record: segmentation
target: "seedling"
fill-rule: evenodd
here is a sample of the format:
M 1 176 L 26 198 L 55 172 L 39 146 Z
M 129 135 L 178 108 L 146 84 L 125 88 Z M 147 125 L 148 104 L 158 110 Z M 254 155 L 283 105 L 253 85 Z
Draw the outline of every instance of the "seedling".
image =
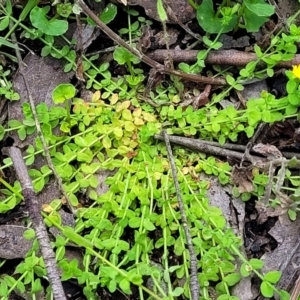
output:
M 7 99 L 13 101 L 19 100 L 20 98 L 19 94 L 13 90 L 11 81 L 8 80 L 8 78 L 10 74 L 10 70 L 8 70 L 4 71 L 3 66 L 0 66 L 0 95 L 2 95 Z
M 72 124 L 70 116 L 70 108 L 69 101 L 75 96 L 76 92 L 76 90 L 74 86 L 70 84 L 60 84 L 53 90 L 52 95 L 53 102 L 56 104 L 60 104 L 63 103 L 65 104 L 66 112 L 67 113 L 66 120 L 68 122 L 64 122 L 61 124 L 61 128 L 63 132 L 69 132 L 71 127 L 72 127 Z
M 135 56 L 127 50 L 121 47 L 118 47 L 114 52 L 113 54 L 114 60 L 118 62 L 118 64 L 123 65 L 127 64 L 126 65 L 130 73 L 130 75 L 125 77 L 127 81 L 130 86 L 136 86 L 143 81 L 144 77 L 144 75 L 140 74 L 136 74 L 140 71 L 133 68 L 133 64 L 137 64 L 140 63 L 140 59 Z

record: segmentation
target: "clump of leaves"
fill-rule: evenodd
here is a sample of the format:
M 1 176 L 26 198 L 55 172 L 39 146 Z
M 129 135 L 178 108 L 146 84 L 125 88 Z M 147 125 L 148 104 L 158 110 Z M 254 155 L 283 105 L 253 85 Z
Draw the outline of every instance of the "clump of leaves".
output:
M 261 26 L 266 22 L 271 15 L 273 15 L 275 10 L 273 6 L 269 4 L 266 4 L 264 0 L 259 0 L 253 1 L 245 0 L 240 3 L 233 4 L 232 6 L 226 6 L 228 2 L 222 2 L 215 13 L 213 6 L 213 0 L 204 0 L 197 8 L 197 18 L 199 25 L 203 28 L 205 32 L 212 33 L 224 33 L 228 32 L 232 30 L 238 26 L 244 28 L 249 32 L 257 32 Z M 230 4 L 233 2 L 229 0 Z

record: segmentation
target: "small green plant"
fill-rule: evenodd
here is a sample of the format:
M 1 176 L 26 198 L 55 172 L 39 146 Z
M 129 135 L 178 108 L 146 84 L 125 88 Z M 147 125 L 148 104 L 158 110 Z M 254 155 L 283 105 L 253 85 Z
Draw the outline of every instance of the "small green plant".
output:
M 57 104 L 64 103 L 65 105 L 67 115 L 66 116 L 66 122 L 63 122 L 60 127 L 63 132 L 70 132 L 70 130 L 75 123 L 76 125 L 76 122 L 72 125 L 70 114 L 70 105 L 69 103 L 70 99 L 74 98 L 75 94 L 76 94 L 76 90 L 74 86 L 70 84 L 60 84 L 53 90 L 52 97 L 54 103 Z
M 8 70 L 4 71 L 3 66 L 0 66 L 0 96 L 3 95 L 5 99 L 13 101 L 19 100 L 20 99 L 20 95 L 16 92 L 13 89 L 12 84 L 9 79 L 8 80 L 10 74 L 10 70 Z
M 220 5 L 215 13 L 212 0 L 204 0 L 197 8 L 197 19 L 201 27 L 208 33 L 225 33 L 230 31 L 237 27 L 245 28 L 249 32 L 257 32 L 261 26 L 267 21 L 270 16 L 274 14 L 275 9 L 272 5 L 266 4 L 264 0 L 254 0 L 256 1 L 243 0 L 242 3 L 235 3 L 230 6 L 226 3 L 233 1 L 223 1 L 221 5 Z
M 200 50 L 198 54 L 197 55 L 197 60 L 195 64 L 191 65 L 191 66 L 186 63 L 181 63 L 179 64 L 179 68 L 183 71 L 187 73 L 191 73 L 195 74 L 200 73 L 205 66 L 205 60 L 211 50 L 216 50 L 222 47 L 223 44 L 221 42 L 217 42 L 221 34 L 221 30 L 216 38 L 212 41 L 206 36 L 203 37 L 203 42 L 208 48 L 205 50 Z
M 0 7 L 2 11 L 4 14 L 4 16 L 0 17 L 0 31 L 2 31 L 6 29 L 9 25 L 9 20 L 10 16 L 12 13 L 12 5 L 11 1 L 6 1 L 6 4 L 5 9 L 1 3 L 0 6 Z
M 222 145 L 229 139 L 236 142 L 239 132 L 245 132 L 249 138 L 252 136 L 257 125 L 262 121 L 269 123 L 282 120 L 284 118 L 297 116 L 293 114 L 288 116 L 286 113 L 286 109 L 288 102 L 287 96 L 281 99 L 277 99 L 272 95 L 264 91 L 260 99 L 252 99 L 247 102 L 247 108 L 244 110 L 236 110 L 232 105 L 222 110 L 218 110 L 215 106 L 208 106 L 195 111 L 190 106 L 185 110 L 180 106 L 176 108 L 173 106 L 160 108 L 160 116 L 162 122 L 168 121 L 168 126 L 172 125 L 172 128 L 168 128 L 168 133 L 173 134 L 183 134 L 187 136 L 192 136 L 199 135 L 201 138 L 210 140 L 216 138 Z
M 144 75 L 140 73 L 142 72 L 142 70 L 133 68 L 133 64 L 137 64 L 140 63 L 140 59 L 135 56 L 127 50 L 121 47 L 118 47 L 114 52 L 113 54 L 114 60 L 118 62 L 118 64 L 123 65 L 127 64 L 126 65 L 130 73 L 130 75 L 125 75 L 126 80 L 130 87 L 135 87 L 139 85 L 144 79 Z
M 132 41 L 138 38 L 142 35 L 142 27 L 152 25 L 152 21 L 150 20 L 146 20 L 146 18 L 139 16 L 139 12 L 135 9 L 126 7 L 126 12 L 128 15 L 128 28 L 121 28 L 119 31 L 120 36 L 126 36 L 128 35 L 129 40 L 129 44 L 132 45 Z M 136 17 L 138 19 L 132 23 L 132 17 Z

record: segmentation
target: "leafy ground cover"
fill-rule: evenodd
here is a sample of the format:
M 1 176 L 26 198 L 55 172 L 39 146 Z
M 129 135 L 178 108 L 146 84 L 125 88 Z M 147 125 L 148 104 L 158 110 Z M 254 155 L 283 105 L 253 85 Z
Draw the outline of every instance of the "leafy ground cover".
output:
M 257 299 L 277 297 L 281 299 L 298 299 L 296 278 L 283 285 L 283 276 L 296 250 L 288 249 L 290 256 L 276 267 L 268 267 L 261 256 L 280 247 L 286 241 L 274 241 L 269 232 L 271 226 L 291 220 L 298 223 L 299 195 L 298 119 L 300 99 L 299 16 L 300 10 L 294 10 L 289 19 L 283 19 L 275 4 L 262 1 L 168 1 L 104 1 L 88 3 L 97 16 L 92 14 L 82 1 L 46 4 L 32 0 L 25 3 L 0 3 L 1 56 L 0 83 L 1 102 L 8 101 L 8 109 L 3 105 L 3 117 L 0 132 L 2 146 L 0 219 L 1 223 L 0 272 L 0 299 L 134 299 Z M 40 240 L 36 219 L 22 179 L 18 174 L 19 165 L 5 148 L 20 148 L 34 189 L 40 199 L 40 208 L 58 267 L 59 278 L 66 294 L 57 296 Z M 215 177 L 230 198 L 246 204 L 246 217 L 239 221 L 237 208 L 230 204 L 237 218 L 238 231 L 222 209 L 212 204 L 208 195 L 212 186 Z M 231 53 L 238 58 L 243 53 L 251 52 L 256 55 L 244 63 L 208 63 L 225 48 L 226 37 L 241 50 Z M 158 48 L 166 49 L 164 66 L 150 59 Z M 269 83 L 256 96 L 246 97 L 244 93 L 261 82 Z M 193 48 L 197 51 L 193 59 L 185 60 L 183 55 Z M 173 51 L 182 51 L 182 58 L 172 60 Z M 237 40 L 242 37 L 249 37 L 245 47 Z M 176 8 L 189 12 L 189 16 L 177 13 Z M 256 292 L 249 295 L 251 281 Z M 24 214 L 24 201 L 31 215 Z M 275 83 L 276 91 L 270 89 L 271 83 Z

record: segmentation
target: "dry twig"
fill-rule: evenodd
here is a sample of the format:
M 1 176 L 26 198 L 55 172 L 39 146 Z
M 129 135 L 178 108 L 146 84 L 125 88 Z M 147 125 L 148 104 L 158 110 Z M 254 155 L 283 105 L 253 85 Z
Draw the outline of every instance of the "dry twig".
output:
M 63 289 L 58 271 L 56 266 L 55 255 L 52 249 L 46 228 L 42 217 L 40 213 L 41 206 L 38 198 L 34 191 L 33 186 L 21 153 L 20 149 L 16 147 L 11 147 L 7 150 L 13 162 L 17 175 L 22 187 L 22 193 L 32 222 L 41 251 L 45 264 L 48 276 L 49 281 L 52 288 L 53 295 L 56 300 L 66 300 L 65 294 Z
M 181 219 L 184 230 L 190 257 L 190 263 L 191 273 L 190 288 L 191 292 L 192 300 L 199 300 L 200 286 L 198 279 L 198 275 L 197 258 L 194 249 L 189 229 L 188 224 L 187 218 L 185 213 L 184 206 L 181 194 L 178 180 L 176 167 L 172 151 L 170 142 L 169 137 L 165 130 L 163 130 L 163 137 L 167 148 L 168 156 L 171 167 L 172 174 L 174 182 L 177 198 L 180 211 Z
M 254 165 L 263 170 L 268 169 L 271 163 L 274 167 L 277 166 L 288 165 L 291 161 L 284 158 L 275 159 L 271 161 L 267 160 L 260 156 L 248 155 L 245 158 L 245 155 L 238 151 L 244 151 L 247 146 L 228 144 L 220 145 L 219 143 L 210 141 L 206 141 L 197 139 L 187 138 L 180 136 L 169 136 L 170 142 L 179 145 L 183 146 L 195 151 L 199 151 L 205 153 L 216 156 L 226 157 L 230 157 L 235 158 L 240 160 L 244 159 L 253 163 Z M 294 161 L 292 157 L 299 158 L 294 164 L 288 167 L 295 169 L 300 169 L 300 156 L 295 153 L 283 152 L 282 154 L 287 156 L 285 157 L 290 158 Z M 162 135 L 155 135 L 154 138 L 163 141 L 164 139 Z M 228 150 L 232 148 L 234 150 Z
M 208 143 L 204 142 L 201 140 L 192 139 L 179 136 L 169 136 L 170 143 L 174 143 L 178 145 L 181 145 L 195 151 L 199 151 L 205 153 L 217 156 L 228 157 L 232 157 L 241 160 L 243 157 L 243 153 L 226 149 L 224 148 L 219 144 L 219 146 L 211 145 Z M 155 135 L 154 137 L 159 140 L 163 140 L 163 136 L 161 135 Z M 257 156 L 253 158 L 258 161 L 262 158 Z
M 242 67 L 247 65 L 249 62 L 257 60 L 258 58 L 255 53 L 245 52 L 237 50 L 220 50 L 218 51 L 211 51 L 205 61 L 206 64 L 213 65 L 223 65 L 238 66 Z M 162 62 L 170 55 L 175 63 L 184 62 L 189 63 L 193 63 L 197 60 L 197 56 L 200 50 L 176 50 L 170 49 L 169 54 L 167 50 L 160 49 L 147 53 L 147 55 L 150 59 L 160 62 Z M 277 64 L 277 67 L 282 68 L 290 68 L 294 65 L 300 64 L 300 54 L 296 54 L 292 60 L 288 61 L 282 61 Z M 262 61 L 261 64 L 265 64 Z

